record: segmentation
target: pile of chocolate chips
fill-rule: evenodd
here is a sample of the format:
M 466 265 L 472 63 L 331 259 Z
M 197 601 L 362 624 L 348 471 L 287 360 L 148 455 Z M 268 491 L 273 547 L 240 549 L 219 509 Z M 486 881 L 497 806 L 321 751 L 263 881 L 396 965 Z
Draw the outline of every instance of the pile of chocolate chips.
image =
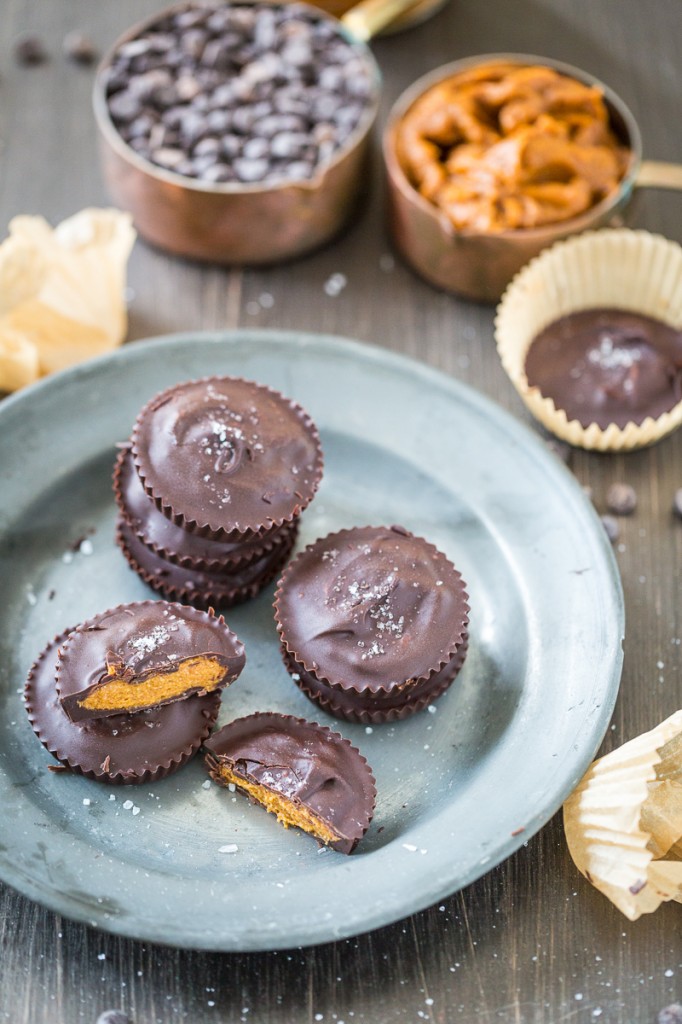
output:
M 119 46 L 106 73 L 105 87 L 110 116 L 125 142 L 143 157 L 168 170 L 206 182 L 235 182 L 250 183 L 310 179 L 318 166 L 328 161 L 356 128 L 376 90 L 372 68 L 357 47 L 346 39 L 333 20 L 298 4 L 275 5 L 266 3 L 245 5 L 190 6 L 153 24 L 137 37 Z

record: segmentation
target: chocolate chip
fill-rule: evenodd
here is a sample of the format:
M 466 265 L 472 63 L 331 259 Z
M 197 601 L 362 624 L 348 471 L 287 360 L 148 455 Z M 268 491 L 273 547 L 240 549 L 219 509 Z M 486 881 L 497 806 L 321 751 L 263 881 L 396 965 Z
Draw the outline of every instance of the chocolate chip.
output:
M 86 65 L 92 64 L 97 58 L 98 52 L 92 40 L 86 35 L 78 31 L 72 31 L 65 36 L 62 44 L 64 54 L 67 58 L 75 63 Z
M 675 1003 L 659 1011 L 657 1018 L 657 1024 L 682 1024 L 682 1005 Z
M 611 515 L 604 515 L 600 517 L 607 535 L 611 543 L 615 543 L 618 539 L 620 535 L 620 526 L 617 519 Z
M 131 1018 L 121 1010 L 113 1009 L 102 1012 L 97 1019 L 96 1024 L 133 1024 Z
M 103 74 L 111 116 L 126 142 L 143 157 L 191 177 L 213 182 L 236 180 L 247 182 L 310 178 L 318 165 L 329 161 L 360 122 L 374 86 L 371 70 L 363 56 L 342 34 L 333 20 L 295 5 L 261 4 L 215 8 L 189 4 L 185 10 L 161 18 L 139 37 L 123 43 L 114 54 L 111 65 Z
M 635 489 L 630 485 L 622 483 L 615 483 L 609 487 L 606 497 L 606 504 L 609 511 L 615 515 L 626 516 L 632 514 L 636 508 L 637 504 L 637 497 Z
M 682 487 L 675 492 L 673 499 L 673 513 L 682 520 Z
M 13 45 L 13 51 L 15 60 L 20 64 L 26 66 L 36 65 L 45 62 L 48 58 L 48 54 L 41 40 L 38 36 L 30 34 L 25 34 L 16 38 Z

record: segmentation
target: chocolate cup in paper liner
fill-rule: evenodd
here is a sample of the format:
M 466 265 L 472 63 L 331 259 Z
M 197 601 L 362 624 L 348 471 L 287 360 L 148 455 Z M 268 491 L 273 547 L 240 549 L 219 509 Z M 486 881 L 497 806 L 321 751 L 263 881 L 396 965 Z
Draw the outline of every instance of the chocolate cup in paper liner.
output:
M 399 526 L 386 527 L 358 527 L 333 533 L 312 543 L 291 562 L 280 581 L 275 597 L 275 617 L 283 649 L 298 666 L 334 691 L 374 697 L 378 702 L 403 689 L 416 687 L 452 662 L 468 634 L 468 597 L 462 577 L 445 555 L 432 545 Z
M 299 824 L 286 818 L 287 811 L 311 813 L 329 829 L 331 834 L 324 839 L 314 832 L 315 838 L 342 853 L 350 854 L 366 832 L 373 817 L 376 799 L 376 781 L 366 760 L 349 740 L 325 726 L 290 716 L 271 712 L 260 712 L 233 721 L 212 735 L 205 743 L 206 761 L 211 777 L 221 785 L 229 784 L 221 773 L 221 768 L 228 769 L 237 788 L 241 778 L 244 782 L 243 792 L 257 802 L 260 791 L 275 801 L 274 812 L 284 824 Z M 277 797 L 281 797 L 287 806 L 278 809 Z
M 136 471 L 129 444 L 120 451 L 115 464 L 113 483 L 116 502 L 130 529 L 142 543 L 161 558 L 187 569 L 219 573 L 239 570 L 260 560 L 288 537 L 296 528 L 296 522 L 267 531 L 261 537 L 241 542 L 223 543 L 191 533 L 166 518 L 146 492 Z
M 288 536 L 258 562 L 230 573 L 211 573 L 204 571 L 185 569 L 164 560 L 143 545 L 131 530 L 123 517 L 117 519 L 116 540 L 130 566 L 145 583 L 168 600 L 177 601 L 204 610 L 215 607 L 228 608 L 247 601 L 257 596 L 270 582 L 278 576 L 289 557 L 296 539 L 297 527 L 291 530 Z
M 424 709 L 447 691 L 457 676 L 464 662 L 468 648 L 468 637 L 451 662 L 417 687 L 406 688 L 390 697 L 385 704 L 374 700 L 367 694 L 357 695 L 350 691 L 342 693 L 327 686 L 295 663 L 291 657 L 282 649 L 284 664 L 295 683 L 304 694 L 328 713 L 343 720 L 373 725 L 402 720 Z
M 39 740 L 51 755 L 74 772 L 95 780 L 116 785 L 148 783 L 164 778 L 180 768 L 195 755 L 214 724 L 220 708 L 220 695 L 216 693 L 189 697 L 185 700 L 145 711 L 74 723 L 65 713 L 59 701 L 56 686 L 56 669 L 59 647 L 73 631 L 68 629 L 48 644 L 31 668 L 25 686 L 24 697 L 29 720 Z
M 682 249 L 678 244 L 648 232 L 623 229 L 606 229 L 587 233 L 556 244 L 531 261 L 512 281 L 498 306 L 495 324 L 497 347 L 503 366 L 528 409 L 551 433 L 574 446 L 601 451 L 625 451 L 653 444 L 682 424 L 682 402 L 677 402 L 667 411 L 621 427 L 614 423 L 602 428 L 596 422 L 584 426 L 529 384 L 525 369 L 526 356 L 533 341 L 545 327 L 562 317 L 586 309 L 618 309 L 647 315 L 678 329 L 682 328 Z
M 593 763 L 577 787 L 564 804 L 564 826 L 570 853 L 580 872 L 631 920 L 656 910 L 662 902 L 670 900 L 682 901 L 682 709 L 651 730 L 635 738 Z
M 222 617 L 181 604 L 155 600 L 118 605 L 86 621 L 73 630 L 61 646 L 56 666 L 56 688 L 62 708 L 73 721 L 124 714 L 132 714 L 210 691 L 224 689 L 240 675 L 246 661 L 244 644 L 229 628 Z M 117 700 L 102 703 L 97 694 L 115 679 L 119 682 Z M 155 676 L 157 683 L 151 693 L 146 692 L 144 682 Z M 176 670 L 190 663 L 190 675 L 178 676 Z M 159 677 L 172 684 L 164 693 L 158 687 Z M 208 671 L 198 683 L 196 673 L 202 671 L 201 659 Z
M 223 542 L 245 541 L 294 522 L 314 497 L 322 474 L 323 460 L 317 428 L 302 406 L 272 388 L 240 378 L 212 377 L 180 383 L 155 396 L 141 411 L 134 426 L 131 443 L 135 465 L 145 490 L 168 519 L 191 532 Z

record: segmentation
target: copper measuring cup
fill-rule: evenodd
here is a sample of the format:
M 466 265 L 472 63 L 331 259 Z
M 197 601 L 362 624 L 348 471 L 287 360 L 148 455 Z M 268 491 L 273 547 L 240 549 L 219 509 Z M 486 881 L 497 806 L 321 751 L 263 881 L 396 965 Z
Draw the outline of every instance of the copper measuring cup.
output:
M 532 55 L 492 54 L 463 59 L 440 67 L 419 79 L 400 96 L 390 112 L 383 139 L 383 152 L 388 178 L 389 228 L 396 249 L 421 276 L 436 286 L 474 300 L 486 302 L 496 302 L 512 278 L 532 257 L 557 240 L 610 223 L 629 204 L 635 188 L 650 186 L 682 189 L 682 165 L 643 160 L 641 136 L 637 122 L 624 101 L 609 87 L 584 71 L 562 62 Z M 471 67 L 486 64 L 545 65 L 588 85 L 596 85 L 602 90 L 614 132 L 631 151 L 627 168 L 618 188 L 594 207 L 574 218 L 538 228 L 513 230 L 497 233 L 458 232 L 439 209 L 420 195 L 407 178 L 397 156 L 396 133 L 401 119 L 420 96 L 437 84 Z
M 105 92 L 105 72 L 116 50 L 164 18 L 186 9 L 188 4 L 179 4 L 162 10 L 135 25 L 118 38 L 104 56 L 97 73 L 93 93 L 93 106 L 100 137 L 100 154 L 105 181 L 115 202 L 132 213 L 136 228 L 144 238 L 163 249 L 182 256 L 225 264 L 271 264 L 299 256 L 324 244 L 340 230 L 351 215 L 361 192 L 371 130 L 377 115 L 381 82 L 380 70 L 365 41 L 409 9 L 418 7 L 424 0 L 368 0 L 348 12 L 340 22 L 317 8 L 309 8 L 318 17 L 325 17 L 336 24 L 368 64 L 374 80 L 373 95 L 356 128 L 328 163 L 320 167 L 311 179 L 279 183 L 207 183 L 163 169 L 137 154 L 120 136 L 109 115 Z M 241 5 L 257 0 L 238 0 Z

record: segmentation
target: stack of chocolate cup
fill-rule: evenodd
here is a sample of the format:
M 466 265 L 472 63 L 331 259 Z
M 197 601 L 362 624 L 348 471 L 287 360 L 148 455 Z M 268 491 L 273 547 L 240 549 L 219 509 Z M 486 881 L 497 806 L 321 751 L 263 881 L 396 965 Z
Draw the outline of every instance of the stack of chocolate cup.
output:
M 449 688 L 464 663 L 468 647 L 469 604 L 463 578 L 444 554 L 426 541 L 397 526 L 353 528 L 328 535 L 306 548 L 288 567 L 280 581 L 275 600 L 275 614 L 285 665 L 297 687 L 327 712 L 342 719 L 374 724 L 402 719 L 427 707 Z
M 303 407 L 268 387 L 239 378 L 215 377 L 178 384 L 155 397 L 139 413 L 130 442 L 123 447 L 115 464 L 114 489 L 120 512 L 117 523 L 117 540 L 131 566 L 150 587 L 165 597 L 202 608 L 229 607 L 253 598 L 282 571 L 296 540 L 299 516 L 315 495 L 321 477 L 323 461 L 318 431 Z

